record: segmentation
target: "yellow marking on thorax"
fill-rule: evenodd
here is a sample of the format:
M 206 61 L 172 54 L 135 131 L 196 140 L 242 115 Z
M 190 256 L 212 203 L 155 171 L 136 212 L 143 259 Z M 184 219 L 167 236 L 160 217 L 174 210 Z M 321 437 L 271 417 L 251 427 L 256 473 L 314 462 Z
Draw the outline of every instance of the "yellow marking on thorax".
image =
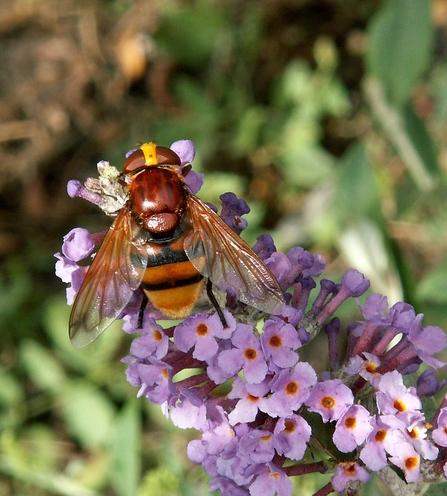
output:
M 143 152 L 145 159 L 145 165 L 150 166 L 154 165 L 158 165 L 156 149 L 156 147 L 155 143 L 150 142 L 152 143 L 146 143 L 142 145 L 140 147 Z

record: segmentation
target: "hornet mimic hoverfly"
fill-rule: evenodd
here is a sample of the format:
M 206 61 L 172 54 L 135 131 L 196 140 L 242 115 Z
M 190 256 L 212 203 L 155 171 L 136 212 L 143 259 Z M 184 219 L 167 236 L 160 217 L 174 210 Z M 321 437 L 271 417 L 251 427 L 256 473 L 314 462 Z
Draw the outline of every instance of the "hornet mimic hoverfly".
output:
M 225 320 L 211 290 L 211 284 L 224 291 L 231 287 L 239 301 L 267 313 L 279 313 L 284 305 L 284 298 L 278 283 L 272 273 L 244 241 L 209 207 L 189 191 L 183 179 L 191 167 L 187 166 L 180 170 L 180 158 L 170 149 L 147 143 L 129 155 L 123 166 L 123 174 L 126 179 L 127 198 L 125 206 L 120 210 L 87 272 L 73 305 L 69 326 L 70 339 L 75 347 L 80 348 L 90 343 L 116 319 L 140 286 L 144 293 L 140 318 L 148 301 L 169 318 L 176 319 L 188 316 L 199 298 L 205 278 L 208 278 L 207 292 L 224 324 Z

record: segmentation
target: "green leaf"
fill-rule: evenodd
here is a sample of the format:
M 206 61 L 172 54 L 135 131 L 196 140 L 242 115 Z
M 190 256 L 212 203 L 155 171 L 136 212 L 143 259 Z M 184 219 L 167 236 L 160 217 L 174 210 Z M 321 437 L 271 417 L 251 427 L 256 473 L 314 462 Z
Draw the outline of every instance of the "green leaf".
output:
M 31 379 L 40 389 L 54 392 L 60 389 L 64 383 L 65 379 L 64 369 L 51 353 L 37 342 L 30 340 L 26 340 L 22 342 L 20 349 L 20 358 Z
M 364 146 L 360 143 L 356 143 L 349 148 L 343 156 L 336 170 L 336 186 L 334 202 L 335 211 L 339 219 L 340 224 L 344 225 L 352 223 L 353 219 L 366 217 L 381 222 L 382 218 L 381 213 L 381 205 L 379 192 L 376 184 L 376 180 L 371 163 L 366 153 Z
M 367 53 L 366 61 L 370 72 L 381 81 L 392 104 L 399 108 L 407 100 L 414 85 L 425 69 L 429 61 L 434 37 L 434 31 L 431 19 L 431 2 L 423 0 L 388 0 L 374 17 L 369 27 L 369 49 Z
M 166 11 L 160 28 L 156 35 L 157 44 L 177 59 L 182 64 L 194 69 L 198 69 L 202 66 L 207 64 L 219 46 L 229 41 L 225 39 L 227 24 L 226 13 L 220 8 L 218 4 L 205 2 L 194 2 L 187 8 L 180 8 Z
M 132 399 L 126 405 L 116 418 L 113 429 L 112 446 L 112 469 L 111 476 L 113 485 L 118 495 L 123 496 L 133 496 L 137 493 L 137 489 L 139 484 L 141 467 L 141 444 L 142 432 L 139 403 L 137 400 Z
M 447 300 L 447 261 L 440 266 L 434 269 L 425 276 L 418 284 L 416 290 L 416 294 L 419 299 L 426 301 L 432 301 L 430 302 L 445 304 Z
M 422 161 L 425 166 L 426 172 L 435 175 L 438 171 L 438 152 L 436 144 L 428 132 L 424 123 L 415 113 L 412 105 L 408 104 L 404 106 L 402 114 L 406 131 L 410 140 Z
M 107 444 L 110 438 L 112 425 L 115 414 L 115 409 L 106 395 L 86 381 L 78 381 L 67 384 L 61 391 L 60 398 L 62 413 L 67 425 L 68 430 L 80 441 L 81 445 L 89 449 L 96 449 Z

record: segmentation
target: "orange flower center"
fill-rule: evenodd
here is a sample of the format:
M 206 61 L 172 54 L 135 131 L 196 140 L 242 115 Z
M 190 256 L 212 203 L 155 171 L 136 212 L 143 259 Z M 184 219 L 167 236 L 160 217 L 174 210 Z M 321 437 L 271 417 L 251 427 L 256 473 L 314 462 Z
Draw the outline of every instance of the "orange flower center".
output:
M 281 346 L 282 345 L 282 341 L 280 337 L 276 335 L 273 336 L 272 335 L 269 341 L 270 346 L 273 347 L 277 348 Z
M 298 383 L 294 382 L 289 382 L 286 387 L 285 389 L 287 394 L 290 395 L 294 395 L 298 392 L 299 388 L 299 387 Z
M 200 336 L 206 336 L 208 332 L 208 326 L 202 323 L 201 323 L 197 326 L 196 331 L 196 333 Z
M 247 359 L 248 360 L 254 360 L 257 356 L 257 351 L 251 348 L 247 348 L 245 351 L 245 356 Z
M 417 457 L 408 457 L 407 459 L 406 457 L 404 464 L 406 469 L 408 470 L 412 470 L 416 468 L 417 467 L 419 462 Z
M 356 418 L 354 417 L 349 417 L 345 419 L 345 424 L 346 428 L 350 429 L 354 429 L 356 426 Z
M 406 409 L 405 404 L 401 401 L 396 399 L 393 404 L 394 407 L 400 412 L 404 412 Z
M 334 398 L 329 396 L 326 396 L 321 399 L 321 405 L 326 409 L 330 409 L 334 407 L 335 403 L 336 403 Z
M 370 373 L 374 373 L 377 368 L 376 364 L 372 363 L 373 362 L 368 362 L 366 366 L 365 365 L 365 370 Z
M 379 443 L 379 442 L 383 442 L 385 440 L 387 433 L 387 431 L 383 429 L 381 429 L 376 433 L 375 437 L 375 441 Z
M 295 431 L 295 424 L 293 421 L 289 420 L 286 420 L 284 424 L 285 428 L 284 430 L 289 433 L 291 433 Z

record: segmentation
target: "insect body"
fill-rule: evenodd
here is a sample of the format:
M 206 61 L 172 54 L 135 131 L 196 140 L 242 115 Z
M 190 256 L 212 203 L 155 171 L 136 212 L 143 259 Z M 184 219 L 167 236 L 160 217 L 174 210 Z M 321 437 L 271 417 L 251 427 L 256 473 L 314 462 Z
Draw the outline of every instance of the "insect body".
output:
M 149 143 L 143 145 L 129 156 L 123 166 L 123 173 L 127 178 L 128 200 L 114 221 L 88 271 L 74 302 L 69 325 L 70 337 L 74 346 L 80 348 L 90 343 L 116 319 L 139 286 L 153 306 L 171 319 L 188 317 L 199 298 L 205 277 L 222 291 L 232 287 L 240 301 L 268 313 L 279 313 L 284 305 L 284 299 L 277 281 L 270 271 L 251 249 L 216 213 L 189 191 L 180 172 L 180 159 L 172 150 Z

